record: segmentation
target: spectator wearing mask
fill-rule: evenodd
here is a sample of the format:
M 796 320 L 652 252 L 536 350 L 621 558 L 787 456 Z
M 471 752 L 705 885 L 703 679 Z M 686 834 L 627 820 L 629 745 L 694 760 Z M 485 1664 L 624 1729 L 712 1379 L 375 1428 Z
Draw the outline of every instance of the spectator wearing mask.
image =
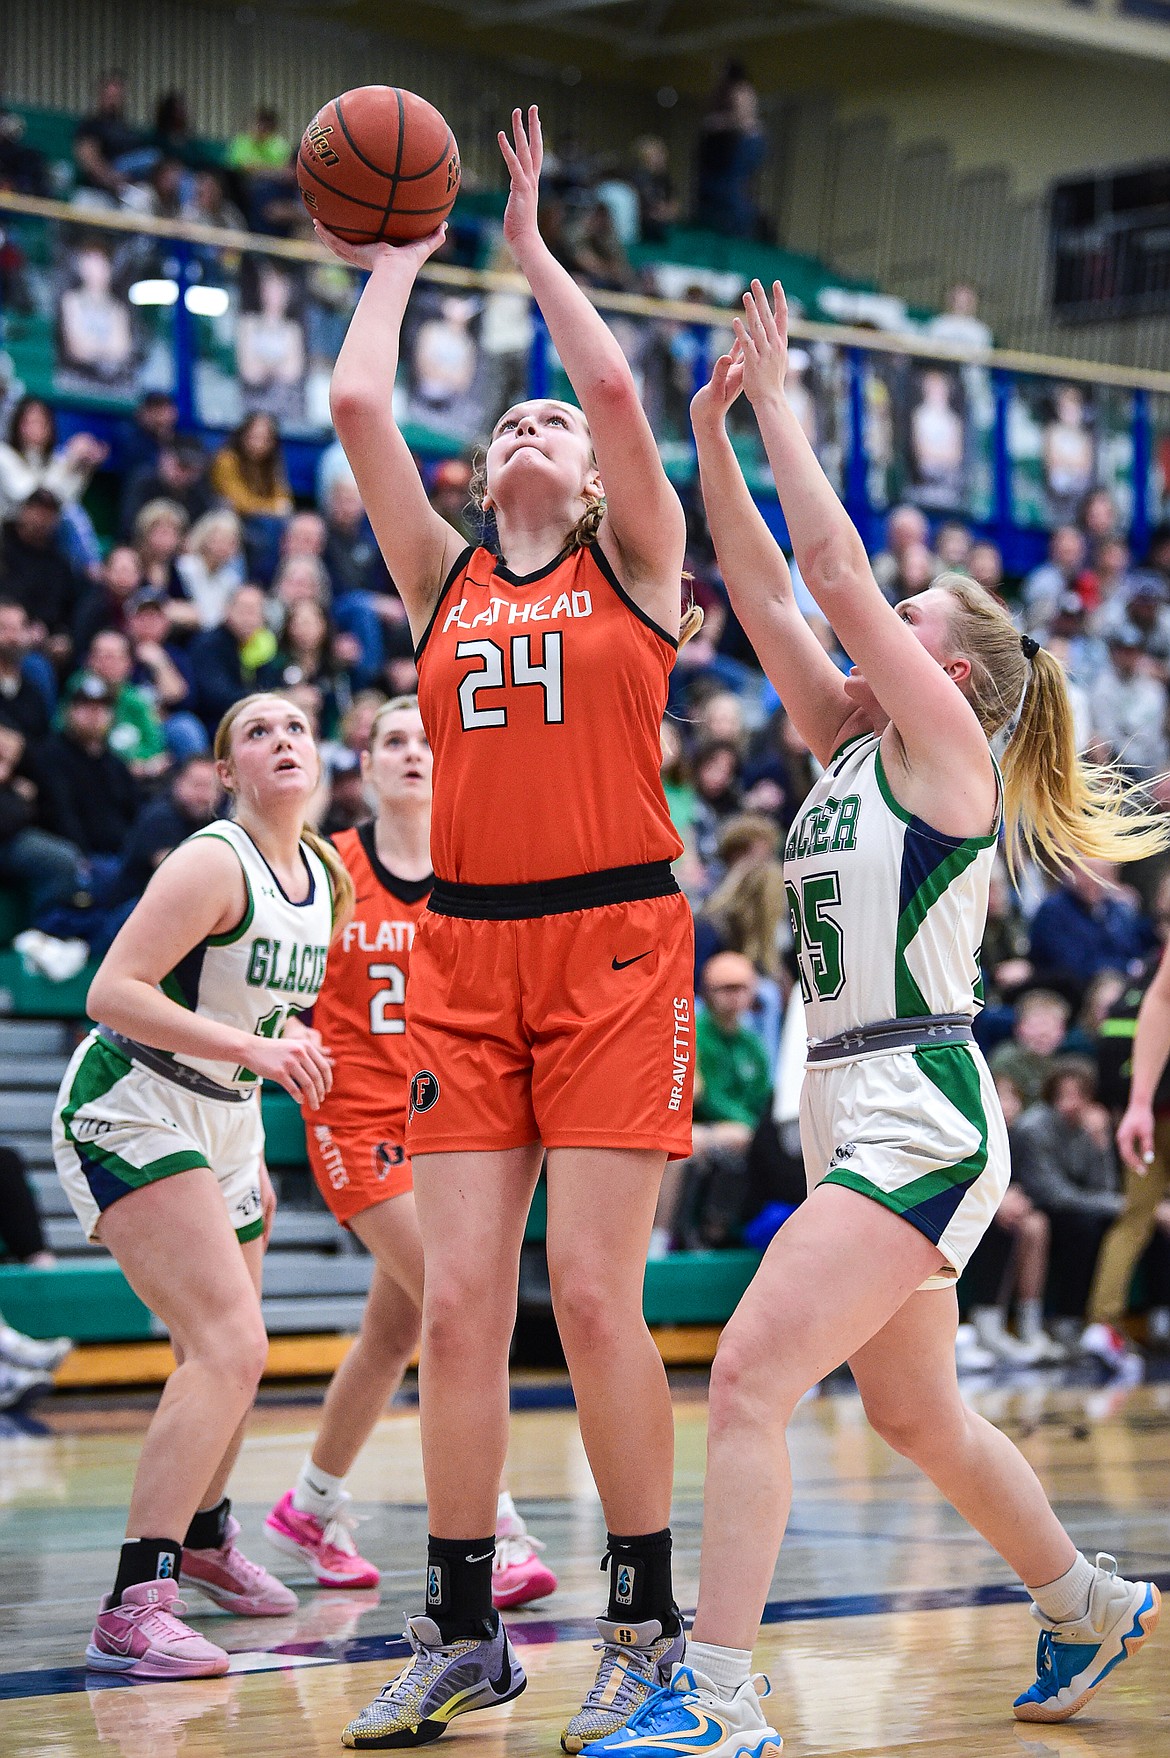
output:
M 1119 890 L 1117 864 L 1092 858 L 1082 867 L 1071 868 L 1059 886 L 1042 902 L 1033 918 L 1030 949 L 1032 963 L 1041 980 L 1055 981 L 1080 994 L 1100 970 L 1111 968 L 1127 973 L 1156 943 L 1151 925 L 1132 901 L 1132 894 Z
M 6 596 L 23 603 L 34 629 L 34 636 L 57 662 L 66 659 L 70 650 L 69 630 L 86 587 L 85 576 L 70 562 L 60 541 L 61 523 L 60 500 L 50 489 L 36 487 L 3 526 L 0 538 L 0 575 Z
M 1090 688 L 1089 699 L 1092 730 L 1091 756 L 1097 761 L 1118 763 L 1136 780 L 1150 780 L 1165 771 L 1170 754 L 1166 731 L 1167 701 L 1165 686 L 1144 669 L 1142 634 L 1131 625 L 1114 625 L 1107 639 L 1108 661 Z
M 689 1227 L 685 1210 L 697 1211 L 693 1224 L 698 1242 L 710 1247 L 733 1244 L 742 1204 L 737 1198 L 744 1188 L 748 1148 L 768 1105 L 771 1087 L 771 1066 L 762 1040 L 745 1024 L 756 991 L 757 975 L 749 960 L 737 952 L 718 952 L 706 962 L 699 981 L 703 1007 L 697 1013 L 695 1027 L 695 1119 L 692 1157 L 668 1164 L 661 1191 L 651 1243 L 651 1256 L 665 1256 L 680 1233 Z
M 1046 626 L 1052 622 L 1058 608 L 1069 594 L 1075 594 L 1086 603 L 1087 546 L 1084 535 L 1075 524 L 1062 524 L 1054 530 L 1050 539 L 1048 559 L 1025 577 L 1022 588 L 1024 620 L 1029 631 Z
M 121 514 L 123 532 L 128 533 L 134 530 L 138 516 L 144 507 L 159 500 L 180 506 L 189 525 L 202 517 L 216 504 L 216 496 L 208 479 L 208 460 L 202 444 L 194 436 L 176 435 L 161 444 L 154 460 L 143 463 L 129 475 L 122 503 Z
M 245 520 L 259 517 L 285 519 L 293 512 L 293 502 L 275 423 L 269 415 L 258 412 L 245 418 L 214 458 L 211 469 L 211 483 L 214 490 Z
M 1044 1085 L 1053 1069 L 1057 1055 L 1065 1039 L 1071 1014 L 1070 1004 L 1063 995 L 1052 990 L 1034 989 L 1024 994 L 1017 1002 L 1011 1038 L 997 1046 L 990 1057 L 989 1065 L 996 1080 L 1008 1080 L 1014 1085 L 1025 1108 L 1038 1102 Z
M 124 73 L 113 69 L 99 78 L 93 112 L 79 123 L 74 139 L 74 157 L 78 186 L 74 199 L 76 205 L 114 207 L 134 204 L 133 182 L 148 172 L 158 153 L 144 130 L 129 121 L 126 114 L 126 85 Z
M 53 700 L 52 673 L 43 664 L 32 663 L 33 631 L 23 605 L 11 599 L 0 599 L 0 725 L 19 734 L 23 741 L 34 748 L 50 729 Z
M 118 874 L 111 889 L 110 900 L 114 905 L 138 900 L 162 860 L 189 835 L 215 818 L 221 793 L 214 760 L 210 754 L 189 756 L 176 770 L 167 789 L 146 804 L 134 820 L 123 849 Z
M 109 735 L 113 725 L 116 693 L 106 681 L 82 672 L 71 679 L 67 688 L 61 729 L 47 736 L 37 755 L 37 778 L 45 826 L 77 847 L 88 858 L 105 857 L 112 870 L 141 801 L 139 786 L 124 763 L 110 750 Z
M 129 602 L 142 586 L 142 568 L 138 552 L 129 544 L 119 544 L 111 549 L 101 569 L 98 582 L 85 593 L 78 606 L 72 629 L 74 651 L 85 652 L 99 628 L 125 628 Z
M 1096 1100 L 1096 1074 L 1092 1062 L 1082 1058 L 1060 1058 L 1044 1085 L 1040 1102 L 1024 1111 L 1012 1134 L 1012 1174 L 1026 1196 L 1049 1220 L 1052 1235 L 1048 1301 L 1060 1328 L 1079 1338 L 1102 1238 L 1121 1209 L 1109 1114 Z
M 265 623 L 265 599 L 260 588 L 247 583 L 237 589 L 230 601 L 221 627 L 200 634 L 191 645 L 191 662 L 196 681 L 195 709 L 211 735 L 227 709 L 242 696 L 254 691 L 281 687 L 280 667 L 276 664 L 277 640 Z
M 131 681 L 133 666 L 131 642 L 122 631 L 106 630 L 95 633 L 85 657 L 84 671 L 103 682 L 112 694 L 113 714 L 107 740 L 109 749 L 125 763 L 135 777 L 145 781 L 164 773 L 169 763 L 161 721 L 154 700 Z
M 761 231 L 760 216 L 753 194 L 754 179 L 764 159 L 767 142 L 760 118 L 758 96 L 744 64 L 731 60 L 714 92 L 701 125 L 697 166 L 697 225 L 729 236 L 758 239 Z
M 189 530 L 183 552 L 176 559 L 176 567 L 197 628 L 213 629 L 221 623 L 229 599 L 246 578 L 247 570 L 243 544 L 243 528 L 238 514 L 226 506 L 204 514 Z

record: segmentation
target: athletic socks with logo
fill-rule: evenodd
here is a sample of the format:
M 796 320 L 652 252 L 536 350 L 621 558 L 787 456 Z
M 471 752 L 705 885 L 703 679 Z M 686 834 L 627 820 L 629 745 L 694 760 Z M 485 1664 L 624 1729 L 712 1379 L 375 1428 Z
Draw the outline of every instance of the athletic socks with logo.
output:
M 322 1525 L 326 1525 L 344 1499 L 344 1478 L 325 1472 L 308 1455 L 301 1468 L 293 1493 L 293 1506 L 299 1512 L 310 1515 Z
M 1045 1617 L 1055 1624 L 1074 1622 L 1085 1616 L 1098 1570 L 1079 1551 L 1074 1563 L 1063 1575 L 1049 1583 L 1038 1587 L 1028 1587 L 1028 1592 Z
M 452 1540 L 429 1536 L 426 1584 L 426 1614 L 438 1625 L 444 1644 L 462 1640 L 484 1640 L 493 1638 L 499 1626 L 499 1617 L 492 1604 L 491 1581 L 496 1539 L 493 1533 L 482 1539 Z
M 180 1568 L 182 1547 L 177 1541 L 166 1538 L 127 1539 L 122 1545 L 114 1587 L 110 1597 L 110 1606 L 118 1606 L 127 1588 L 158 1579 L 178 1579 Z
M 717 1645 L 698 1642 L 688 1638 L 685 1648 L 684 1664 L 712 1683 L 723 1701 L 730 1701 L 739 1687 L 751 1677 L 751 1652 Z
M 220 1549 L 224 1544 L 231 1507 L 230 1499 L 225 1497 L 211 1509 L 198 1511 L 193 1518 L 183 1541 L 184 1548 L 195 1550 Z
M 657 1619 L 665 1635 L 676 1635 L 682 1627 L 681 1618 L 673 1596 L 671 1563 L 672 1541 L 670 1527 L 658 1532 L 627 1537 L 607 1533 L 607 1549 L 602 1561 L 602 1569 L 609 1563 L 610 1587 L 606 1619 L 616 1623 L 631 1624 Z

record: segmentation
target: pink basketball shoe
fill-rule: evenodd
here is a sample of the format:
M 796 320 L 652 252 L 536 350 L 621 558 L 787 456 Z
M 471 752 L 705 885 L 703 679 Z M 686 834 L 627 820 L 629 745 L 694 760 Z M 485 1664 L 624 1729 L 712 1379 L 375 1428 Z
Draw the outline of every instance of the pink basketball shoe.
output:
M 296 1595 L 263 1567 L 247 1559 L 236 1545 L 241 1526 L 229 1515 L 222 1547 L 203 1549 L 183 1548 L 179 1579 L 184 1584 L 198 1588 L 222 1608 L 241 1616 L 282 1616 L 294 1613 L 298 1606 Z
M 283 1553 L 301 1558 L 308 1564 L 320 1586 L 332 1588 L 364 1589 L 376 1587 L 381 1579 L 377 1567 L 359 1555 L 351 1535 L 353 1520 L 345 1511 L 348 1495 L 324 1524 L 311 1514 L 295 1509 L 292 1490 L 281 1498 L 266 1519 L 266 1534 L 269 1542 Z
M 146 1679 L 169 1679 L 207 1677 L 227 1673 L 230 1656 L 183 1623 L 178 1614 L 187 1612 L 174 1579 L 159 1579 L 127 1587 L 118 1606 L 110 1607 L 108 1595 L 102 1602 L 86 1655 L 87 1668 Z
M 514 1608 L 548 1596 L 556 1590 L 557 1578 L 537 1554 L 545 1547 L 540 1541 L 531 1537 L 519 1515 L 506 1515 L 497 1520 L 496 1545 L 492 1571 L 492 1601 L 496 1609 Z

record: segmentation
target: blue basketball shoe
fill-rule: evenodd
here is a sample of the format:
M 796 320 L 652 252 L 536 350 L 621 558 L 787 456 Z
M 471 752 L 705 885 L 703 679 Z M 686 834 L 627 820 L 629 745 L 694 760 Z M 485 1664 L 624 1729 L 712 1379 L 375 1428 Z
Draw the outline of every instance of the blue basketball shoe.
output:
M 1118 1576 L 1116 1558 L 1099 1552 L 1096 1561 L 1098 1571 L 1085 1616 L 1074 1622 L 1052 1624 L 1034 1604 L 1031 1613 L 1043 1627 L 1037 1650 L 1037 1681 L 1014 1702 L 1015 1718 L 1028 1722 L 1062 1723 L 1078 1713 L 1117 1666 L 1135 1653 L 1152 1633 L 1158 1621 L 1161 1602 L 1157 1587 L 1147 1582 L 1130 1582 Z
M 493 1639 L 461 1640 L 444 1645 L 437 1624 L 427 1616 L 409 1618 L 406 1634 L 414 1650 L 413 1659 L 343 1731 L 342 1745 L 361 1750 L 416 1746 L 438 1739 L 455 1716 L 500 1705 L 519 1695 L 526 1688 L 526 1676 L 501 1623 Z
M 769 1726 L 761 1708 L 755 1684 L 760 1679 L 768 1695 L 767 1682 L 758 1675 L 744 1682 L 729 1701 L 722 1698 L 712 1682 L 683 1663 L 675 1666 L 670 1684 L 653 1693 L 618 1731 L 585 1746 L 581 1758 L 779 1758 L 784 1743 L 778 1733 Z

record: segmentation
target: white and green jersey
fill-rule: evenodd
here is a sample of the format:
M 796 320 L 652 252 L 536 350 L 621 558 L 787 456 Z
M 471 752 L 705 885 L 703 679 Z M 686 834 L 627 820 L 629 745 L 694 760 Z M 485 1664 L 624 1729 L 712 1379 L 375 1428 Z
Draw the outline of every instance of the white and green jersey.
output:
M 319 856 L 303 842 L 299 845 L 310 879 L 308 896 L 300 904 L 290 901 L 256 844 L 239 824 L 225 820 L 202 828 L 187 839 L 186 845 L 213 837 L 228 842 L 241 862 L 248 899 L 242 921 L 230 932 L 205 938 L 161 981 L 160 988 L 171 999 L 204 1016 L 255 1035 L 278 1038 L 289 1014 L 311 1008 L 322 984 L 333 924 L 332 892 L 328 872 Z M 173 1059 L 228 1087 L 239 1088 L 257 1084 L 254 1073 L 229 1063 L 177 1054 Z
M 894 797 L 883 769 L 879 737 L 863 733 L 840 748 L 804 802 L 792 826 L 784 853 L 785 879 L 810 1038 L 819 1039 L 888 1019 L 961 1014 L 973 1017 L 982 1005 L 979 953 L 985 925 L 996 834 L 962 839 L 943 835 L 903 808 Z

